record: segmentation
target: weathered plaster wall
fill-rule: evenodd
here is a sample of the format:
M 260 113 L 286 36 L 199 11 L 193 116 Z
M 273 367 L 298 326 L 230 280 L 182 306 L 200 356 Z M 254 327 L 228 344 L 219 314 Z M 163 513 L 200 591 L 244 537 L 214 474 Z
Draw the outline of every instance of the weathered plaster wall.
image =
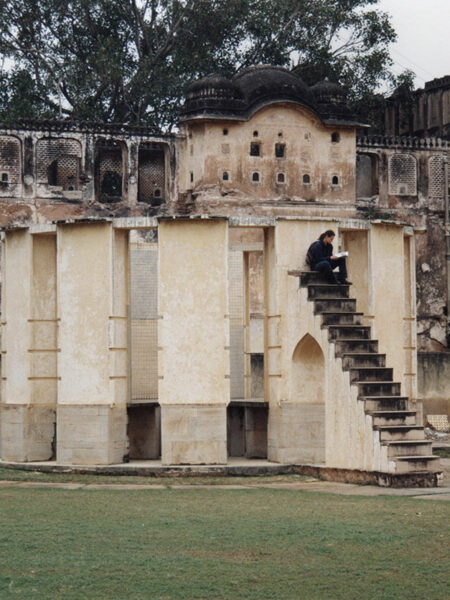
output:
M 159 225 L 159 310 L 160 376 L 159 399 L 162 410 L 162 463 L 226 463 L 226 406 L 230 399 L 229 380 L 229 349 L 228 287 L 227 282 L 228 232 L 226 220 L 207 221 L 165 220 Z
M 125 334 L 126 330 L 125 305 L 126 299 L 124 266 L 126 259 L 126 245 L 123 232 L 114 234 L 110 222 L 101 224 L 63 225 L 58 228 L 58 314 L 60 319 L 59 334 L 60 353 L 57 422 L 57 457 L 60 462 L 88 464 L 107 464 L 113 462 L 121 462 L 126 451 L 126 411 L 127 369 L 126 352 L 114 349 L 127 346 Z M 114 272 L 114 254 L 119 272 Z
M 198 124 L 194 122 L 186 127 L 188 135 L 188 149 L 184 175 L 180 181 L 188 181 L 188 188 L 207 195 L 218 194 L 225 196 L 241 195 L 251 197 L 258 201 L 264 199 L 281 197 L 342 203 L 354 202 L 355 192 L 355 138 L 354 129 L 324 127 L 315 115 L 306 109 L 289 103 L 281 103 L 260 109 L 248 122 L 210 122 Z M 285 157 L 275 157 L 275 144 L 284 144 Z M 251 143 L 259 145 L 260 156 L 253 156 L 249 153 Z M 331 142 L 331 132 L 339 132 L 339 142 Z M 259 182 L 252 181 L 253 173 L 259 173 Z M 303 183 L 304 174 L 310 175 L 310 183 Z M 278 173 L 284 174 L 284 183 L 278 181 Z M 332 185 L 332 176 L 338 176 L 338 184 Z M 223 180 L 223 173 L 228 173 L 228 181 Z

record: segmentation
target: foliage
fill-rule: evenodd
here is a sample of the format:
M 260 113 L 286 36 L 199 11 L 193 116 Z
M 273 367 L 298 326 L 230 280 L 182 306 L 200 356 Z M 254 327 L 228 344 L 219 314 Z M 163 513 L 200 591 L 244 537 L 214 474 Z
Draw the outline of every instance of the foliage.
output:
M 62 490 L 7 488 L 0 490 L 0 597 L 77 600 L 84 598 L 100 600 L 188 599 L 317 600 L 402 600 L 443 599 L 448 597 L 448 568 L 444 559 L 448 513 L 448 503 L 399 497 L 360 497 L 266 489 L 206 490 L 195 488 L 176 490 Z
M 388 46 L 395 38 L 388 16 L 376 8 L 377 0 L 202 0 L 4 0 L 0 5 L 0 52 L 10 69 L 3 73 L 0 86 L 0 115 L 5 119 L 21 116 L 68 116 L 79 119 L 146 123 L 170 128 L 175 124 L 184 88 L 189 81 L 214 71 L 229 77 L 243 67 L 258 63 L 268 63 L 288 66 L 298 62 L 301 76 L 310 84 L 326 76 L 351 88 L 353 101 L 360 102 L 390 76 Z M 23 94 L 24 82 L 29 93 Z

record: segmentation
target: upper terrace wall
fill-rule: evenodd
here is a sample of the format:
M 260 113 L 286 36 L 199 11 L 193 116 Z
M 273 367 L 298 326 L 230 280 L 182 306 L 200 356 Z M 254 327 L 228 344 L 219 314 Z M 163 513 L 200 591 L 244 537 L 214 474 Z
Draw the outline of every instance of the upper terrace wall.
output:
M 176 179 L 175 136 L 154 135 L 150 130 L 108 126 L 89 129 L 51 122 L 40 122 L 25 128 L 3 128 L 0 132 L 0 224 L 43 222 L 74 217 L 107 216 L 140 216 L 164 212 L 175 195 Z

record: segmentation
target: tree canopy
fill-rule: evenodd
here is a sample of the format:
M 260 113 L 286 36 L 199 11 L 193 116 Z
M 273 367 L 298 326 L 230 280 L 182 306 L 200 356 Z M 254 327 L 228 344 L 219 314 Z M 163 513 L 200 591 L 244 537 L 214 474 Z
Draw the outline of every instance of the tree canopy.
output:
M 268 63 L 284 66 L 300 65 L 300 74 L 309 85 L 326 77 L 349 88 L 353 105 L 363 113 L 379 84 L 390 78 L 389 43 L 395 40 L 395 33 L 386 14 L 377 8 L 377 0 L 4 0 L 0 4 L 0 54 L 3 58 L 0 76 L 0 118 L 6 120 L 21 117 L 69 117 L 82 120 L 146 124 L 169 129 L 176 123 L 184 89 L 188 82 L 212 72 L 230 77 L 240 69 L 253 64 Z

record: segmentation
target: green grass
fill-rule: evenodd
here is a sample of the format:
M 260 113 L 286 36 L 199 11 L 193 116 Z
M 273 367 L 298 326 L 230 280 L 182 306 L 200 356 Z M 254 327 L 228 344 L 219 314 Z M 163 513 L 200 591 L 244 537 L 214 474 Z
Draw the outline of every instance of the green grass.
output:
M 449 511 L 447 502 L 418 500 L 402 497 L 361 497 L 266 489 L 240 490 L 191 489 L 124 491 L 64 490 L 0 488 L 0 598 L 82 600 L 256 599 L 393 600 L 440 600 L 448 597 L 448 564 L 445 560 Z
M 433 454 L 440 456 L 442 458 L 450 458 L 450 448 L 433 448 Z

